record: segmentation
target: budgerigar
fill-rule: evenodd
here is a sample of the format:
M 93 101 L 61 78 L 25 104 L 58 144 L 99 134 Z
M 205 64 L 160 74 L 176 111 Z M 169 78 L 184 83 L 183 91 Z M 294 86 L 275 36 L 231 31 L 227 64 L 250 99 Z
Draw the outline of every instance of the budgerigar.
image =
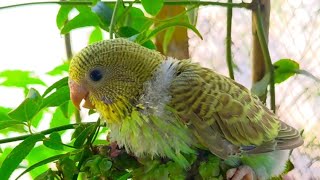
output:
M 238 157 L 242 160 L 243 165 L 236 169 L 232 169 L 227 172 L 227 178 L 232 179 L 253 178 L 253 172 L 258 179 L 265 179 L 281 171 L 278 166 L 284 167 L 284 163 L 288 157 L 288 150 L 295 148 L 304 143 L 298 131 L 280 120 L 253 95 L 243 86 L 231 79 L 194 63 L 189 60 L 179 60 L 169 57 L 165 57 L 156 51 L 148 49 L 126 39 L 119 38 L 111 40 L 106 40 L 90 45 L 79 52 L 72 60 L 70 64 L 70 76 L 69 83 L 72 101 L 79 108 L 81 101 L 85 100 L 84 107 L 95 108 L 106 121 L 109 128 L 111 141 L 115 141 L 120 147 L 124 147 L 128 153 L 132 153 L 137 157 L 166 157 L 175 161 L 185 168 L 189 166 L 188 161 L 184 158 L 184 154 L 196 153 L 197 148 L 206 148 L 215 155 L 223 159 Z

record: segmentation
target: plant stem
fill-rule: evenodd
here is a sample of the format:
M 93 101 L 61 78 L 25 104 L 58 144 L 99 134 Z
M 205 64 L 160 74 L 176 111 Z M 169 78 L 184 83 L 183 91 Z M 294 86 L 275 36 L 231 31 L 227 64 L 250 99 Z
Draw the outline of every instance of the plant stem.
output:
M 115 3 L 115 5 L 112 16 L 110 24 L 110 29 L 109 31 L 110 39 L 113 39 L 113 36 L 114 28 L 116 24 L 116 18 L 117 12 L 119 8 L 122 0 L 117 0 Z
M 229 3 L 217 2 L 207 1 L 189 0 L 191 1 L 185 0 L 175 0 L 171 1 L 164 1 L 164 5 L 200 5 L 204 6 L 209 5 L 215 5 L 224 7 L 237 8 L 242 8 L 251 9 L 252 7 L 252 3 L 247 3 L 243 2 L 239 3 Z M 92 5 L 92 1 L 43 1 L 41 2 L 32 2 L 16 4 L 5 6 L 0 7 L 0 10 L 3 9 L 15 7 L 30 5 L 50 4 L 70 5 Z M 100 1 L 107 4 L 114 4 L 117 2 L 115 1 Z M 123 3 L 130 3 L 133 1 L 123 1 Z M 138 2 L 136 3 L 140 3 L 142 2 Z
M 232 60 L 232 53 L 231 48 L 232 40 L 231 36 L 232 26 L 232 9 L 233 8 L 229 7 L 227 9 L 227 27 L 226 44 L 226 59 L 229 73 L 229 77 L 234 80 L 234 76 Z M 232 0 L 228 0 L 228 3 L 232 3 Z
M 271 108 L 275 114 L 275 92 L 274 73 L 274 68 L 271 59 L 267 44 L 265 32 L 264 30 L 262 17 L 261 12 L 260 2 L 259 1 L 257 8 L 257 32 L 260 44 L 264 58 L 266 66 L 266 70 L 270 73 L 270 96 L 270 100 Z
M 3 139 L 0 140 L 0 144 L 12 142 L 26 139 L 27 138 L 36 134 L 41 134 L 45 135 L 50 134 L 53 132 L 66 130 L 69 129 L 75 129 L 76 126 L 80 124 L 81 123 L 74 123 L 76 124 L 71 124 L 57 127 L 53 128 L 38 132 L 38 133 L 29 134 L 15 137 Z M 90 122 L 92 123 L 87 123 L 89 124 L 93 124 L 96 122 Z

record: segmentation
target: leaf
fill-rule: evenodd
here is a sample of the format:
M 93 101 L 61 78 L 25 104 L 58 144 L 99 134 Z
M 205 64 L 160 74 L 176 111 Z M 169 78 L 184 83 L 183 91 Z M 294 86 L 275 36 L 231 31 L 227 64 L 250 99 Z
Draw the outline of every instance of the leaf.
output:
M 13 126 L 20 124 L 24 125 L 23 124 L 21 121 L 11 120 L 6 120 L 4 121 L 0 121 L 0 130 Z
M 16 179 L 20 178 L 20 177 L 26 173 L 27 173 L 38 167 L 45 165 L 49 163 L 57 160 L 66 156 L 66 154 L 58 154 L 60 155 L 56 155 L 43 160 L 36 163 L 29 167 L 19 175 Z
M 67 73 L 69 70 L 69 62 L 67 61 L 62 64 L 58 66 L 51 70 L 52 71 L 47 72 L 47 74 L 52 76 L 61 75 L 64 73 Z
M 93 12 L 99 17 L 100 21 L 103 25 L 105 28 L 110 26 L 108 25 L 110 25 L 113 12 L 113 9 L 108 6 L 104 3 L 103 2 L 99 2 L 94 6 L 92 8 L 92 12 Z
M 129 40 L 134 41 L 136 41 L 137 36 L 139 32 L 136 30 L 130 27 L 126 26 L 122 27 L 120 27 L 118 33 L 119 36 L 122 37 L 129 37 Z M 142 44 L 141 45 L 150 49 L 154 49 L 156 48 L 154 44 L 151 40 L 149 40 L 147 41 Z
M 50 123 L 50 128 L 57 127 L 63 125 L 69 124 L 70 123 L 70 119 L 65 117 L 61 109 L 62 108 L 57 108 L 55 112 L 54 111 L 53 116 Z
M 79 10 L 79 14 L 65 24 L 61 30 L 61 33 L 64 34 L 69 33 L 71 30 L 83 27 L 92 26 L 98 26 L 100 22 L 99 17 L 90 10 L 92 9 L 86 6 L 80 6 L 76 8 Z
M 274 67 L 275 83 L 280 83 L 286 80 L 290 77 L 297 73 L 296 72 L 298 69 L 299 71 L 299 64 L 296 62 L 290 59 L 281 59 L 279 60 L 273 64 Z
M 46 147 L 57 150 L 62 150 L 64 149 L 62 143 L 61 137 L 59 133 L 57 132 L 52 132 L 54 133 L 50 134 L 49 139 L 44 139 L 43 143 Z
M 128 14 L 126 15 L 125 24 L 122 26 L 127 26 L 131 27 L 139 32 L 143 31 L 143 30 L 147 29 L 149 24 L 151 25 L 151 20 L 144 16 L 144 15 L 143 11 L 140 9 L 135 7 L 131 7 Z
M 59 106 L 64 103 L 70 100 L 70 91 L 68 86 L 63 86 L 55 91 L 55 92 L 51 94 L 47 97 L 43 99 L 42 107 L 50 107 Z
M 0 121 L 7 120 L 11 118 L 7 115 L 9 111 L 10 112 L 12 109 L 11 108 L 1 107 L 0 105 Z
M 75 107 L 74 106 L 71 102 L 72 101 L 68 101 L 66 102 L 59 106 L 59 107 L 62 112 L 64 117 L 69 119 L 74 112 L 75 111 Z
M 163 6 L 163 0 L 141 0 L 142 5 L 146 11 L 148 14 L 149 12 L 149 14 L 154 16 L 158 14 Z
M 60 162 L 59 160 L 59 164 L 61 168 L 63 175 L 64 178 L 62 179 L 71 180 L 73 176 L 77 170 L 77 167 L 75 166 L 75 162 L 68 157 L 65 157 L 67 158 L 63 158 Z
M 65 24 L 68 20 L 68 16 L 71 11 L 74 7 L 74 6 L 65 5 L 61 5 L 61 6 L 57 14 L 56 19 L 56 23 L 57 27 L 61 30 L 61 29 Z
M 22 161 L 29 153 L 32 150 L 36 143 L 44 138 L 44 135 L 42 134 L 37 134 L 32 136 L 31 136 L 26 139 L 21 143 L 14 148 L 6 158 L 3 163 L 0 169 L 1 178 L 4 179 L 9 179 L 9 178 L 12 173 L 18 166 Z
M 172 28 L 168 28 L 165 33 L 163 41 L 162 46 L 164 53 L 165 54 L 167 54 L 167 50 L 173 35 L 175 30 L 175 27 L 170 27 Z
M 103 40 L 103 35 L 101 29 L 99 27 L 95 27 L 95 28 L 91 33 L 89 39 L 89 44 L 91 44 L 95 42 L 97 42 Z
M 54 180 L 56 177 L 57 176 L 55 171 L 53 171 L 50 169 L 37 176 L 34 180 Z
M 252 89 L 251 87 L 251 92 L 257 96 L 261 96 L 265 94 L 270 81 L 270 73 L 266 73 L 268 74 L 265 74 L 263 78 L 259 81 L 253 84 Z
M 58 89 L 64 86 L 68 86 L 68 77 L 65 77 L 61 79 L 56 82 L 46 89 L 42 96 L 43 97 L 44 97 L 52 91 L 52 90 L 57 89 Z
M 44 112 L 40 110 L 36 115 L 32 118 L 31 125 L 35 127 L 38 127 L 39 124 L 42 119 L 42 118 L 44 114 Z
M 185 27 L 191 30 L 198 35 L 199 38 L 203 39 L 200 33 L 194 26 L 187 22 L 179 21 L 175 21 L 173 22 L 167 22 L 162 24 L 158 26 L 153 30 L 149 33 L 146 39 L 148 39 L 148 40 L 160 32 L 168 28 L 178 26 Z
M 42 98 L 38 92 L 38 91 L 32 88 L 31 88 L 25 100 L 15 109 L 8 113 L 8 115 L 10 118 L 24 122 L 29 121 L 39 112 L 42 101 Z
M 4 86 L 13 87 L 27 88 L 27 85 L 34 84 L 41 85 L 45 86 L 46 84 L 41 80 L 33 75 L 30 71 L 12 70 L 8 70 L 0 72 L 0 79 L 4 78 L 5 79 L 4 81 L 0 83 L 0 85 Z
M 84 144 L 87 138 L 91 134 L 95 131 L 95 127 L 96 125 L 94 124 L 92 124 L 86 128 L 80 133 L 78 137 L 76 137 L 76 139 L 74 143 L 74 147 L 79 148 Z

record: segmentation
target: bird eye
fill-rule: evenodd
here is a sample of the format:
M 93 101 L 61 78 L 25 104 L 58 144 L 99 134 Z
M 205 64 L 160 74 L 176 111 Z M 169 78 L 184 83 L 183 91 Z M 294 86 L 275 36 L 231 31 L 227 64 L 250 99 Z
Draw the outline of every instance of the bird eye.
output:
M 94 69 L 96 70 L 92 70 L 90 73 L 90 79 L 94 81 L 98 81 L 102 79 L 103 76 L 101 70 L 100 70 Z

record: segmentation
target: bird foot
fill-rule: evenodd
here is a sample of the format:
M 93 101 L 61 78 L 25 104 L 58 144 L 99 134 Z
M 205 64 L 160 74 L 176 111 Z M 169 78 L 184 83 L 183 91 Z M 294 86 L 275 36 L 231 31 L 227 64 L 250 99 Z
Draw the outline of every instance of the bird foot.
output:
M 121 152 L 120 148 L 119 150 L 118 147 L 118 146 L 116 142 L 111 142 L 109 146 L 110 148 L 109 154 L 111 158 L 114 158 L 118 156 Z
M 244 166 L 240 166 L 237 168 L 233 168 L 228 170 L 226 174 L 226 176 L 227 180 L 255 180 L 257 179 L 255 173 L 252 169 L 251 167 L 243 165 Z

